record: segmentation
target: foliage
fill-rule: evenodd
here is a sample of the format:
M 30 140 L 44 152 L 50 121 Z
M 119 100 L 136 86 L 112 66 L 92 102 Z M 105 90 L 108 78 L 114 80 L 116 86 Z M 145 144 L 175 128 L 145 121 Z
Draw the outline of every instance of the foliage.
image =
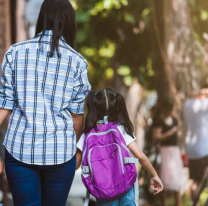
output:
M 140 83 L 146 87 L 151 86 L 151 78 L 154 74 L 152 67 L 152 60 L 151 56 L 152 46 L 150 20 L 150 10 L 148 1 L 120 0 L 98 0 L 100 1 L 90 0 L 86 1 L 82 0 L 74 0 L 72 2 L 77 10 L 77 25 L 78 29 L 77 34 L 77 49 L 87 58 L 89 65 L 89 78 L 94 88 L 107 85 L 114 85 L 117 78 L 121 79 L 128 86 L 131 84 L 133 77 L 138 78 Z
M 87 58 L 89 65 L 89 78 L 93 88 L 105 86 L 114 86 L 118 80 L 122 80 L 123 83 L 128 86 L 131 85 L 133 78 L 136 77 L 143 86 L 148 89 L 154 89 L 155 87 L 154 82 L 155 66 L 154 62 L 157 62 L 157 52 L 154 47 L 155 41 L 153 36 L 152 19 L 150 7 L 150 1 L 120 0 L 71 0 L 77 12 L 77 25 L 78 29 L 77 34 L 77 50 Z M 208 5 L 207 1 L 186 0 L 189 1 L 190 9 L 194 31 L 194 35 L 200 47 L 203 48 L 203 46 L 208 40 L 208 29 L 207 25 L 208 17 Z M 196 52 L 196 61 L 198 67 L 202 67 L 202 61 L 203 51 L 199 48 Z
M 207 48 L 208 42 L 208 29 L 207 25 L 208 21 L 208 2 L 203 0 L 199 1 L 193 0 L 189 0 L 190 10 L 194 31 L 194 35 L 197 43 L 196 54 L 197 60 L 196 58 L 196 63 L 199 69 L 203 68 L 202 69 L 202 82 L 203 80 L 205 81 L 200 83 L 202 87 L 206 86 L 207 88 L 208 78 L 208 73 L 206 68 L 208 65 L 207 57 L 208 51 L 208 46 Z

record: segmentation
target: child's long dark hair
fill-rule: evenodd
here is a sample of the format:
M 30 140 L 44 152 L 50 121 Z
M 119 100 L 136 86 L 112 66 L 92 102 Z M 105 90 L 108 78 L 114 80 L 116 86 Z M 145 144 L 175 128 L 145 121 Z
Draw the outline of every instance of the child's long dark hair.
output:
M 98 120 L 103 120 L 104 116 L 108 116 L 108 118 L 109 122 L 113 122 L 117 124 L 123 125 L 126 132 L 133 137 L 133 131 L 134 131 L 132 123 L 129 118 L 124 98 L 121 94 L 117 93 L 115 93 L 110 89 L 101 89 L 94 92 L 91 91 L 88 96 L 87 103 L 88 112 L 87 115 L 85 123 L 84 133 L 86 134 L 92 130 L 93 128 L 97 131 L 98 130 L 97 125 Z

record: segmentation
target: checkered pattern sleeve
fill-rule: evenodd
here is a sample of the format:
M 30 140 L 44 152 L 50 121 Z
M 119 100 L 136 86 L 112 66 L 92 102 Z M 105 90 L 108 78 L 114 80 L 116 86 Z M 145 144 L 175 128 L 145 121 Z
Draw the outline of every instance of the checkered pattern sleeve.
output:
M 12 68 L 13 64 L 12 53 L 12 47 L 10 47 L 8 51 L 6 53 L 3 60 L 2 67 L 1 79 L 0 96 L 0 107 L 1 109 L 5 109 L 12 110 L 14 106 L 15 102 L 14 93 L 14 73 Z
M 78 114 L 82 114 L 84 111 L 84 102 L 85 98 L 88 94 L 91 88 L 90 84 L 89 83 L 87 74 L 88 70 L 88 65 L 85 59 L 80 58 L 80 61 L 78 62 L 76 74 L 75 72 L 74 77 L 74 83 L 73 88 L 72 99 L 70 104 L 69 109 L 72 113 Z

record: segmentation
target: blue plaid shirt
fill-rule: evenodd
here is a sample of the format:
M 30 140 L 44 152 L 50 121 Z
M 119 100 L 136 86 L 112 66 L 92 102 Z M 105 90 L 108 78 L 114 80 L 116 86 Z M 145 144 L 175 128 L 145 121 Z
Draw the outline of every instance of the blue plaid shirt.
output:
M 63 37 L 60 38 L 58 48 L 60 55 L 55 52 L 54 56 L 51 59 L 49 55 L 52 33 L 52 31 L 47 31 L 41 40 L 41 44 L 38 43 L 41 34 L 30 40 L 20 43 L 11 46 L 5 55 L 3 60 L 0 93 L 0 108 L 5 109 L 12 110 L 7 131 L 4 142 L 4 144 L 9 153 L 16 159 L 27 164 L 44 165 L 54 165 L 63 163 L 71 159 L 76 154 L 76 138 L 73 126 L 73 121 L 69 111 L 73 113 L 79 114 L 83 113 L 84 107 L 84 101 L 86 96 L 90 90 L 90 86 L 87 75 L 87 63 L 85 59 L 68 45 Z

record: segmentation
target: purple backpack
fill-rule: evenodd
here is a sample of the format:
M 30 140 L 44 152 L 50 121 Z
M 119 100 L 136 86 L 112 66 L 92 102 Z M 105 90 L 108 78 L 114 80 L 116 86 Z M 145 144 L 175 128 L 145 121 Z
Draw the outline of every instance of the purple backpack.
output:
M 83 183 L 87 189 L 90 194 L 99 199 L 106 200 L 111 200 L 119 198 L 122 196 L 133 186 L 137 179 L 137 173 L 135 163 L 138 163 L 138 159 L 134 158 L 130 155 L 129 150 L 122 135 L 115 124 L 106 122 L 107 120 L 105 119 L 106 124 L 98 125 L 98 130 L 97 132 L 93 129 L 86 135 L 83 148 L 82 171 L 82 179 Z

